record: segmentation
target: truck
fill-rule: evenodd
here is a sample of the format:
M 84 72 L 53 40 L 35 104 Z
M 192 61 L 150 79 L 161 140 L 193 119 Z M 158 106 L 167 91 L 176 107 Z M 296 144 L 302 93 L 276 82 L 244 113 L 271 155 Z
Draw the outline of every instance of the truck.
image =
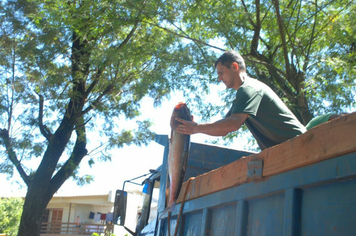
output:
M 234 235 L 238 236 L 253 235 L 293 235 L 356 235 L 356 221 L 353 215 L 356 211 L 356 113 L 351 113 L 315 127 L 299 136 L 257 153 L 233 149 L 209 144 L 191 143 L 185 178 L 174 211 L 169 214 L 164 211 L 167 205 L 168 171 L 167 165 L 169 148 L 167 135 L 156 135 L 155 141 L 164 146 L 163 161 L 162 165 L 143 181 L 142 205 L 135 229 L 128 229 L 132 235 L 182 235 L 186 236 L 209 235 Z M 117 189 L 114 207 L 114 223 L 125 227 L 127 192 Z M 152 204 L 154 195 L 158 196 L 157 204 Z

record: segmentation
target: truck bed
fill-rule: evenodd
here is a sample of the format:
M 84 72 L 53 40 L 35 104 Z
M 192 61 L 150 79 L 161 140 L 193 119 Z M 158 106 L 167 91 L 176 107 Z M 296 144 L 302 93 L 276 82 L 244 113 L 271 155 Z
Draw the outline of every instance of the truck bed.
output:
M 180 208 L 183 201 L 183 206 L 178 227 L 178 235 L 274 235 L 356 235 L 356 222 L 353 215 L 356 210 L 356 114 L 354 113 L 318 126 L 297 137 L 258 153 L 239 157 L 227 164 L 207 172 L 191 178 L 184 183 L 178 199 L 178 203 L 168 222 L 167 215 L 161 215 L 164 209 L 165 195 L 160 195 L 159 218 L 155 223 L 154 231 L 146 231 L 140 235 L 168 235 L 168 223 L 170 223 L 170 235 L 174 235 Z M 166 174 L 162 169 L 161 184 Z M 208 154 L 201 158 L 206 159 Z M 242 154 L 236 150 L 237 155 Z

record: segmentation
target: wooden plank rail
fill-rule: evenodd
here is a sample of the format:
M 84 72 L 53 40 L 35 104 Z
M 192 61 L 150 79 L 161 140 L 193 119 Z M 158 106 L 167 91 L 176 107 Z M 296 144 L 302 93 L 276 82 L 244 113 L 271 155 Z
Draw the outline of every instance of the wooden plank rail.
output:
M 318 126 L 297 137 L 265 150 L 259 153 L 244 157 L 227 165 L 204 174 L 190 180 L 189 186 L 188 181 L 183 184 L 182 189 L 176 202 L 182 202 L 184 193 L 188 191 L 185 200 L 193 199 L 219 191 L 251 181 L 247 176 L 248 164 L 250 161 L 259 160 L 263 160 L 262 179 L 274 175 L 287 171 L 298 168 L 338 156 L 356 151 L 356 112 L 348 115 L 338 118 Z
M 45 236 L 64 235 L 92 235 L 93 233 L 104 234 L 111 232 L 112 232 L 113 225 L 94 224 L 90 224 L 82 223 L 78 228 L 75 223 L 54 222 L 56 223 L 42 223 L 41 228 L 41 235 Z

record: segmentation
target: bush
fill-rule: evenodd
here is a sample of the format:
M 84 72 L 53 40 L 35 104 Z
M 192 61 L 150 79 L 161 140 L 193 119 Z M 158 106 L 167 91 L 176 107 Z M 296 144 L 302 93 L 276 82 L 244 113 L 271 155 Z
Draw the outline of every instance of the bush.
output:
M 10 198 L 4 198 L 0 199 L 0 233 L 6 233 L 7 236 L 13 236 L 17 235 L 17 234 L 19 227 L 22 211 L 24 200 L 21 198 L 17 198 L 14 197 Z

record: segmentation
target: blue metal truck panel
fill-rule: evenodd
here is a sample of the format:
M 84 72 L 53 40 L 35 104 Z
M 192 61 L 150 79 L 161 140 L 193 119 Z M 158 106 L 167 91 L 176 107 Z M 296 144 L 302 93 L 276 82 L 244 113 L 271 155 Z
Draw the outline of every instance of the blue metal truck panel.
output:
M 183 208 L 183 219 L 180 225 L 180 235 L 283 235 L 354 235 L 356 231 L 356 221 L 353 216 L 356 209 L 356 154 L 352 153 L 274 176 L 265 181 L 248 183 L 185 202 Z M 171 225 L 171 235 L 173 235 L 180 206 L 179 203 L 173 213 L 170 221 Z M 167 236 L 167 218 L 164 218 L 163 233 Z M 348 168 L 337 168 L 343 166 Z
M 188 166 L 185 174 L 184 181 L 186 181 L 190 178 L 203 174 L 220 167 L 228 164 L 241 158 L 242 157 L 247 156 L 253 154 L 253 152 L 249 152 L 241 150 L 236 150 L 228 148 L 224 148 L 220 146 L 203 144 L 195 143 L 191 143 L 191 146 L 187 166 Z
M 177 229 L 179 235 L 189 236 L 206 235 L 227 235 L 246 236 L 265 235 L 269 236 L 288 235 L 294 236 L 301 235 L 334 235 L 347 236 L 356 235 L 356 221 L 354 215 L 356 208 L 356 113 L 324 125 L 320 128 L 316 128 L 285 144 L 275 147 L 269 151 L 264 151 L 261 155 L 209 145 L 193 143 L 191 147 L 192 159 L 188 164 L 188 178 L 195 175 L 196 179 L 188 180 L 182 189 L 180 196 L 183 200 L 177 204 L 169 219 L 166 215 L 161 215 L 165 207 L 166 174 L 167 156 L 164 157 L 160 181 L 159 217 L 143 229 L 138 235 L 174 235 L 179 217 L 179 221 Z M 245 172 L 246 178 L 240 181 L 231 181 L 235 176 L 242 175 L 238 171 L 234 172 L 235 163 L 241 163 L 246 164 Z M 232 182 L 232 186 L 221 188 L 216 186 L 221 180 Z M 209 192 L 209 187 L 201 185 L 210 180 L 215 181 L 214 190 Z M 294 153 L 295 160 L 282 159 L 286 156 L 292 157 Z M 187 197 L 181 197 L 185 191 L 189 191 Z M 170 224 L 170 234 L 168 234 L 168 224 Z M 164 156 L 168 154 L 167 145 Z M 168 138 L 161 136 L 161 140 Z M 221 178 L 216 182 L 216 177 Z M 206 188 L 203 192 L 200 188 Z M 182 206 L 182 214 L 179 213 Z

